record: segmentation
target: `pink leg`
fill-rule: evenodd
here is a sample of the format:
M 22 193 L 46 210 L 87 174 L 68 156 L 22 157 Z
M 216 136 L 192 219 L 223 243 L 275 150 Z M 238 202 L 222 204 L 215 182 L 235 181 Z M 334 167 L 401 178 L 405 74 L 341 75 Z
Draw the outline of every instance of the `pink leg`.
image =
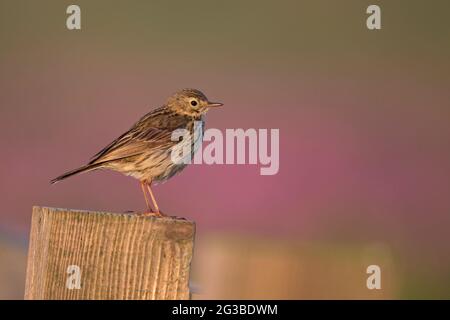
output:
M 145 200 L 147 207 L 147 211 L 148 209 L 149 213 L 153 213 L 152 206 L 151 208 L 150 203 L 148 199 L 147 194 L 145 187 L 146 183 L 144 181 L 140 181 L 141 188 L 143 192 Z
M 160 210 L 152 191 L 151 186 L 151 180 L 149 183 L 147 180 L 146 185 L 152 200 L 156 212 L 155 212 L 157 216 L 165 216 Z

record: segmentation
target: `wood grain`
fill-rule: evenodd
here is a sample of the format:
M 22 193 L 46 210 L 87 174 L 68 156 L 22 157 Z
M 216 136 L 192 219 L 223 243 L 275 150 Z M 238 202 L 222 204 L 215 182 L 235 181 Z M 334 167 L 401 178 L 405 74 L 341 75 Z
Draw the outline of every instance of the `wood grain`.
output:
M 189 283 L 190 265 L 192 257 L 195 232 L 195 223 L 179 219 L 138 216 L 134 214 L 122 214 L 39 207 L 33 207 L 33 211 L 27 269 L 25 295 L 25 299 L 190 299 Z M 69 289 L 66 283 L 69 276 L 68 267 L 72 265 L 79 266 L 81 279 L 81 289 Z

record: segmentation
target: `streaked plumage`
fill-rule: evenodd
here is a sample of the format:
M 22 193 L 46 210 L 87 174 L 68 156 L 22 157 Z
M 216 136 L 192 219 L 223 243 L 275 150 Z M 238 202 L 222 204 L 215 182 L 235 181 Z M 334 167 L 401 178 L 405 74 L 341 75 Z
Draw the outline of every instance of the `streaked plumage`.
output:
M 216 107 L 223 104 L 209 102 L 205 95 L 197 89 L 184 89 L 171 96 L 163 106 L 148 113 L 137 122 L 126 132 L 120 136 L 95 155 L 87 165 L 68 172 L 52 180 L 52 184 L 76 174 L 99 169 L 108 169 L 120 172 L 126 175 L 131 176 L 141 181 L 141 186 L 146 185 L 153 200 L 154 198 L 150 187 L 151 183 L 166 180 L 182 170 L 187 165 L 174 163 L 171 158 L 172 148 L 180 142 L 171 140 L 173 131 L 177 129 L 186 129 L 194 136 L 194 125 L 196 121 L 204 121 L 202 116 L 212 107 Z M 154 202 L 156 214 L 161 215 L 155 200 Z M 146 199 L 147 205 L 151 211 L 147 197 Z M 192 148 L 195 141 L 191 138 Z

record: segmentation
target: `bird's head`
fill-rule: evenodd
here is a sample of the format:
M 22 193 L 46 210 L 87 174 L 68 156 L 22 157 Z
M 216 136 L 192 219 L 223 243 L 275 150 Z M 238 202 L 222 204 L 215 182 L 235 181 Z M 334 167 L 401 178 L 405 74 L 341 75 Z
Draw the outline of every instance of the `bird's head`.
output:
M 170 108 L 178 113 L 180 113 L 195 117 L 200 116 L 204 114 L 211 108 L 219 107 L 223 105 L 222 103 L 214 102 L 210 102 L 207 98 L 201 91 L 194 89 L 184 89 L 177 92 L 168 99 L 166 105 Z

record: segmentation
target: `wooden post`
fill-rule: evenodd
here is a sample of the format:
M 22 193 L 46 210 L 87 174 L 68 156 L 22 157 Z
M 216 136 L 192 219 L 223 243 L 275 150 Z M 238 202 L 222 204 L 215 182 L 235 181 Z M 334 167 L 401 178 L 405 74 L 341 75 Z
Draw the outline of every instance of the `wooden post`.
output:
M 195 224 L 189 221 L 171 218 L 144 217 L 133 214 L 122 214 L 38 207 L 33 207 L 33 211 L 26 280 L 25 299 L 190 299 L 189 278 L 195 231 Z

